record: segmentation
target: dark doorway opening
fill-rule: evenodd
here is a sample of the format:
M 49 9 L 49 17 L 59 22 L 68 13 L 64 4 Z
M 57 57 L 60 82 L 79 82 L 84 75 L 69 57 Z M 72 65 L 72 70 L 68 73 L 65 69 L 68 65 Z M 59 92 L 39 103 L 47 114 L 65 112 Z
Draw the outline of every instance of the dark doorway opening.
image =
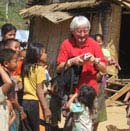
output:
M 130 14 L 123 14 L 122 16 L 121 31 L 120 37 L 119 50 L 119 63 L 122 69 L 119 73 L 119 78 L 123 78 L 126 79 L 130 78 Z

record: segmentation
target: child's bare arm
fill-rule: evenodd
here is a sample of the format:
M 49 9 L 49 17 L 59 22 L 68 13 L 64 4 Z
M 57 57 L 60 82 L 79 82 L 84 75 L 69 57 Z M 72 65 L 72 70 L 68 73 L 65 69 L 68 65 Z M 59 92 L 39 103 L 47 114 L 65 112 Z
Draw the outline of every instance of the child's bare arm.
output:
M 27 116 L 22 107 L 17 100 L 13 97 L 9 97 L 9 99 L 14 108 L 18 110 L 16 111 L 19 111 L 21 119 L 23 120 L 24 118 L 25 120 Z
M 4 70 L 0 64 L 0 75 L 4 83 L 1 87 L 2 87 L 2 89 L 3 93 L 7 93 L 9 89 L 12 85 L 12 82 L 8 75 Z
M 36 90 L 38 98 L 39 98 L 40 103 L 42 106 L 43 110 L 45 114 L 45 118 L 47 119 L 51 118 L 51 112 L 46 102 L 46 100 L 44 96 L 44 92 L 42 86 L 44 84 L 41 83 L 39 84 L 37 84 L 37 90 Z
M 16 118 L 16 114 L 15 114 L 14 110 L 12 110 L 11 115 L 11 119 L 9 121 L 9 126 L 11 126 Z
M 7 105 L 9 109 L 10 116 L 9 121 L 9 126 L 11 126 L 16 118 L 16 115 L 13 109 L 13 107 L 10 101 L 8 99 L 7 101 Z
M 78 95 L 76 92 L 74 95 L 73 94 L 67 103 L 66 106 L 68 108 L 70 108 L 71 104 L 73 103 L 75 99 Z

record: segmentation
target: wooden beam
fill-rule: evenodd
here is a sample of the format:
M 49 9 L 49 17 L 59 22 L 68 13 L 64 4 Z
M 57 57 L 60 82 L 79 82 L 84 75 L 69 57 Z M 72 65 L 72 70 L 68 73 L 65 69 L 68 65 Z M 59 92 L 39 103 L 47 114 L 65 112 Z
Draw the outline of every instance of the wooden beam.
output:
M 113 81 L 115 82 L 110 81 L 106 83 L 109 84 L 121 86 L 125 86 L 125 84 L 123 83 L 117 82 Z
M 118 90 L 111 89 L 109 88 L 105 88 L 105 91 L 114 92 L 115 94 Z
M 124 94 L 130 90 L 130 83 L 128 83 L 128 84 L 124 86 L 124 87 L 117 91 L 117 93 L 116 93 L 112 96 L 107 99 L 106 102 L 107 106 L 110 105 L 120 97 Z

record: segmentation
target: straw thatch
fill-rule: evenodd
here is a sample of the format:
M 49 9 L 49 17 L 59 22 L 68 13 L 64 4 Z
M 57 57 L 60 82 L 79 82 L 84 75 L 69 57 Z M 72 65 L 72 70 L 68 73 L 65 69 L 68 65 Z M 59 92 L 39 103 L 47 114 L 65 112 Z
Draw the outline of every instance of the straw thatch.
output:
M 96 0 L 93 0 L 89 1 L 80 1 L 72 2 L 58 3 L 47 5 L 39 5 L 33 6 L 29 8 L 21 10 L 20 14 L 22 14 L 28 17 L 32 15 L 41 15 L 42 12 L 46 12 L 46 13 L 50 12 L 68 10 L 77 8 L 90 7 L 94 6 L 96 4 Z
M 93 8 L 101 4 L 102 3 L 107 2 L 111 3 L 113 2 L 120 5 L 121 7 L 130 8 L 130 0 L 87 0 L 83 1 L 69 2 L 61 3 L 57 3 L 46 5 L 36 5 L 29 8 L 24 9 L 20 11 L 20 15 L 21 14 L 26 18 L 27 18 L 35 16 L 45 17 L 45 18 L 54 23 L 58 23 L 65 20 L 72 18 L 73 14 L 72 13 L 70 14 L 69 10 L 82 8 L 89 7 Z
M 32 17 L 34 16 L 38 16 L 47 18 L 49 20 L 54 23 L 58 23 L 65 20 L 70 19 L 72 16 L 73 15 L 67 12 L 68 10 L 81 8 L 88 7 L 92 7 L 97 5 L 101 2 L 96 2 L 96 0 L 88 0 L 86 1 L 82 1 L 72 2 L 58 3 L 47 5 L 39 5 L 33 6 L 29 8 L 21 10 L 20 13 L 21 14 L 26 18 Z
M 56 3 L 48 5 L 39 5 L 33 6 L 29 8 L 21 10 L 20 13 L 21 14 L 25 15 L 25 17 L 29 17 L 33 15 L 38 15 L 38 16 L 42 14 L 43 12 L 47 13 L 49 12 L 62 11 L 66 11 L 72 9 L 82 8 L 87 7 L 92 7 L 97 5 L 101 3 L 102 2 L 114 2 L 120 5 L 121 6 L 130 8 L 130 0 L 92 0 L 80 1 L 81 0 L 74 2 L 57 3 Z

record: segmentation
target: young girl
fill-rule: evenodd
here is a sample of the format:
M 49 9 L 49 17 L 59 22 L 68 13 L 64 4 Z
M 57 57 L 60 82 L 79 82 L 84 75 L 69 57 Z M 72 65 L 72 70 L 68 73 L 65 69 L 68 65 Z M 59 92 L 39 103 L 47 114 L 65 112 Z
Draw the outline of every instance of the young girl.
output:
M 2 38 L 4 40 L 8 39 L 15 38 L 17 29 L 16 28 L 15 26 L 10 23 L 8 23 L 4 24 L 1 28 L 1 32 Z
M 4 24 L 1 28 L 1 30 L 2 40 L 0 44 L 0 48 L 3 48 L 3 42 L 8 39 L 11 39 L 16 37 L 16 32 L 17 30 L 15 26 L 9 23 Z
M 93 128 L 92 117 L 94 113 L 94 101 L 96 96 L 96 92 L 95 92 L 94 88 L 91 87 L 86 85 L 81 85 L 79 90 L 79 94 L 76 93 L 72 96 L 71 97 L 68 102 L 66 106 L 70 109 L 71 112 L 73 112 L 73 116 L 72 131 L 93 131 Z M 76 99 L 77 97 L 77 101 Z
M 39 101 L 42 108 L 43 113 L 44 111 L 45 118 L 46 120 L 50 119 L 51 115 L 50 109 L 48 107 L 45 99 L 43 93 L 44 95 L 43 88 L 43 82 L 45 79 L 45 70 L 39 63 L 42 58 L 46 55 L 44 46 L 40 43 L 31 43 L 28 45 L 26 57 L 23 62 L 23 64 L 21 74 L 23 86 L 23 98 L 22 103 L 24 110 L 25 111 L 27 115 L 27 119 L 23 121 L 23 122 L 22 126 L 21 124 L 22 130 L 27 131 L 29 130 L 34 131 L 39 131 Z

